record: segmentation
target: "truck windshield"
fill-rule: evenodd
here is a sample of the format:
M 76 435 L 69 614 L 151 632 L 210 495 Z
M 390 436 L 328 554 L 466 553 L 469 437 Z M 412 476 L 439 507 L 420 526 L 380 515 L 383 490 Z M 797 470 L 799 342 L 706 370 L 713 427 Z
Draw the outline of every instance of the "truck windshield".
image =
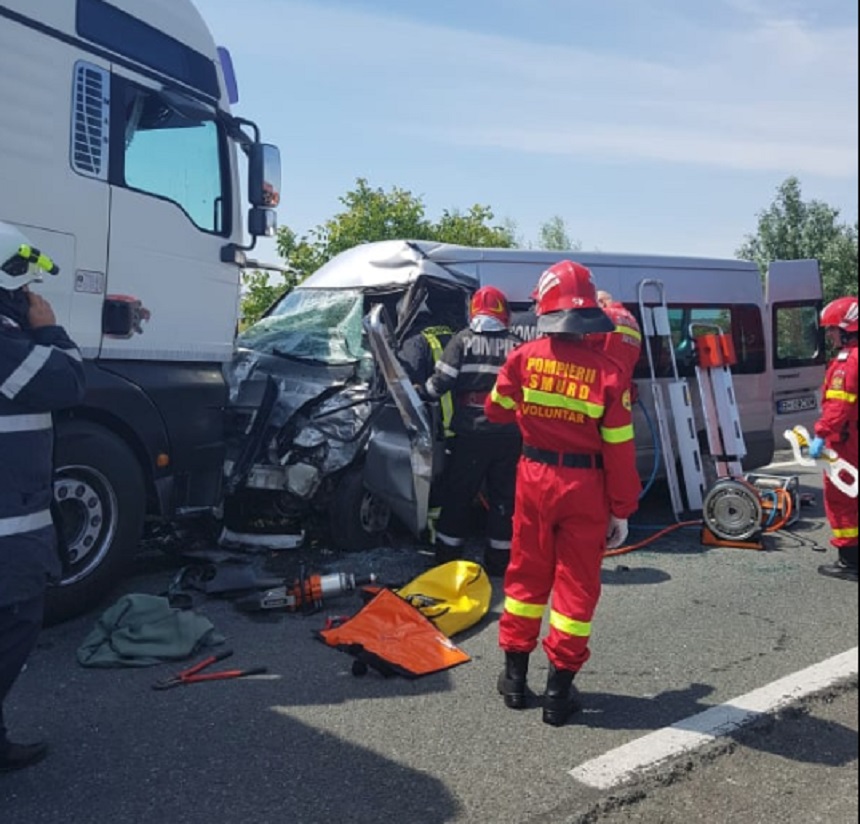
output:
M 372 357 L 363 340 L 362 318 L 364 311 L 364 296 L 360 290 L 296 289 L 289 294 L 266 316 L 238 336 L 238 346 L 270 354 L 335 365 L 355 362 Z

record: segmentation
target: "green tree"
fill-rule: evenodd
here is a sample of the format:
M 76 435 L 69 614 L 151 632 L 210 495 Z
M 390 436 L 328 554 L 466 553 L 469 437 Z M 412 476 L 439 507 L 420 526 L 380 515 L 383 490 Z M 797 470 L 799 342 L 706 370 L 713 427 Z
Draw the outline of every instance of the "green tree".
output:
M 826 302 L 843 295 L 856 293 L 858 273 L 858 227 L 856 221 L 854 226 L 838 221 L 840 210 L 816 199 L 806 202 L 802 198 L 800 181 L 795 177 L 789 177 L 778 187 L 776 197 L 769 208 L 759 214 L 757 234 L 747 236 L 735 254 L 740 258 L 756 262 L 764 275 L 771 261 L 813 258 L 818 259 L 821 267 Z
M 582 244 L 578 241 L 573 241 L 568 234 L 564 220 L 559 216 L 556 215 L 540 226 L 540 231 L 539 248 L 548 250 L 561 251 L 579 251 Z
M 279 229 L 277 239 L 278 251 L 290 272 L 283 276 L 249 273 L 244 279 L 243 316 L 246 323 L 253 322 L 275 297 L 287 292 L 337 254 L 362 243 L 395 239 L 428 240 L 483 247 L 511 247 L 515 245 L 514 224 L 494 225 L 495 213 L 487 206 L 474 204 L 468 211 L 446 210 L 437 222 L 427 218 L 424 200 L 399 187 L 393 187 L 388 191 L 371 187 L 366 179 L 358 177 L 355 188 L 339 199 L 344 209 L 333 217 L 300 237 L 288 226 Z

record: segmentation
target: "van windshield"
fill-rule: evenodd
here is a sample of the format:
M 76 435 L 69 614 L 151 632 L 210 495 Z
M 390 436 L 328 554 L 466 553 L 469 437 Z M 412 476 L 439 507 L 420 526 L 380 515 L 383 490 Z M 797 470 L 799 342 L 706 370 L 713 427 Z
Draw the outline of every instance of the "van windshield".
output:
M 238 336 L 238 346 L 269 354 L 334 365 L 352 363 L 372 356 L 365 346 L 362 324 L 364 297 L 360 290 L 299 288 L 294 290 L 279 302 L 269 315 L 254 324 Z

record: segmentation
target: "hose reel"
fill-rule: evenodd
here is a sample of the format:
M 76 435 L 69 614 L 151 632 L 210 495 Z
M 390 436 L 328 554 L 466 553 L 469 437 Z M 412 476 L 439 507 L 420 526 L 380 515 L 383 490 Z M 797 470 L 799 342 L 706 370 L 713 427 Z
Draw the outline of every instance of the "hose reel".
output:
M 756 487 L 747 481 L 729 477 L 719 479 L 707 494 L 703 504 L 703 543 L 712 545 L 735 546 L 746 548 L 762 548 L 761 541 L 763 513 L 761 497 Z

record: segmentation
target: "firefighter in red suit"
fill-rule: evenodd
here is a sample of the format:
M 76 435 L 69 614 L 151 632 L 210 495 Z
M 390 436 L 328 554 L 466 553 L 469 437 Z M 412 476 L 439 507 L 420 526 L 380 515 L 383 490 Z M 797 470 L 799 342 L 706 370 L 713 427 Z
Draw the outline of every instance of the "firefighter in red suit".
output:
M 856 467 L 858 460 L 858 298 L 845 296 L 826 305 L 821 315 L 821 325 L 826 328 L 828 342 L 839 351 L 828 367 L 822 391 L 822 413 L 815 425 L 815 437 L 809 448 L 811 457 L 820 457 L 825 445 Z M 838 558 L 835 563 L 820 566 L 818 571 L 823 575 L 858 582 L 858 512 L 857 501 L 840 491 L 825 474 L 824 483 L 825 510 L 833 535 L 831 542 L 838 550 Z
M 596 349 L 604 351 L 607 356 L 617 364 L 628 379 L 631 391 L 631 399 L 634 404 L 639 394 L 633 379 L 633 374 L 640 357 L 642 342 L 641 328 L 635 316 L 621 302 L 615 301 L 612 295 L 605 291 L 598 291 L 598 303 L 613 323 L 615 327 L 613 331 L 602 335 L 589 336 Z
M 589 269 L 577 263 L 562 260 L 543 273 L 535 291 L 538 337 L 511 352 L 484 407 L 489 420 L 501 423 L 516 421 L 523 436 L 523 452 L 518 466 L 511 560 L 505 578 L 505 602 L 500 624 L 500 645 L 505 653 L 505 666 L 497 685 L 507 707 L 518 709 L 526 706 L 526 684 L 529 656 L 538 643 L 544 611 L 550 606 L 549 631 L 542 645 L 550 662 L 543 707 L 543 722 L 560 727 L 580 707 L 572 679 L 588 659 L 591 622 L 601 591 L 601 566 L 605 548 L 621 546 L 627 535 L 627 519 L 637 508 L 641 487 L 636 468 L 630 397 L 627 380 L 617 366 L 585 340 L 586 335 L 611 331 L 613 324 L 597 303 L 595 286 Z

